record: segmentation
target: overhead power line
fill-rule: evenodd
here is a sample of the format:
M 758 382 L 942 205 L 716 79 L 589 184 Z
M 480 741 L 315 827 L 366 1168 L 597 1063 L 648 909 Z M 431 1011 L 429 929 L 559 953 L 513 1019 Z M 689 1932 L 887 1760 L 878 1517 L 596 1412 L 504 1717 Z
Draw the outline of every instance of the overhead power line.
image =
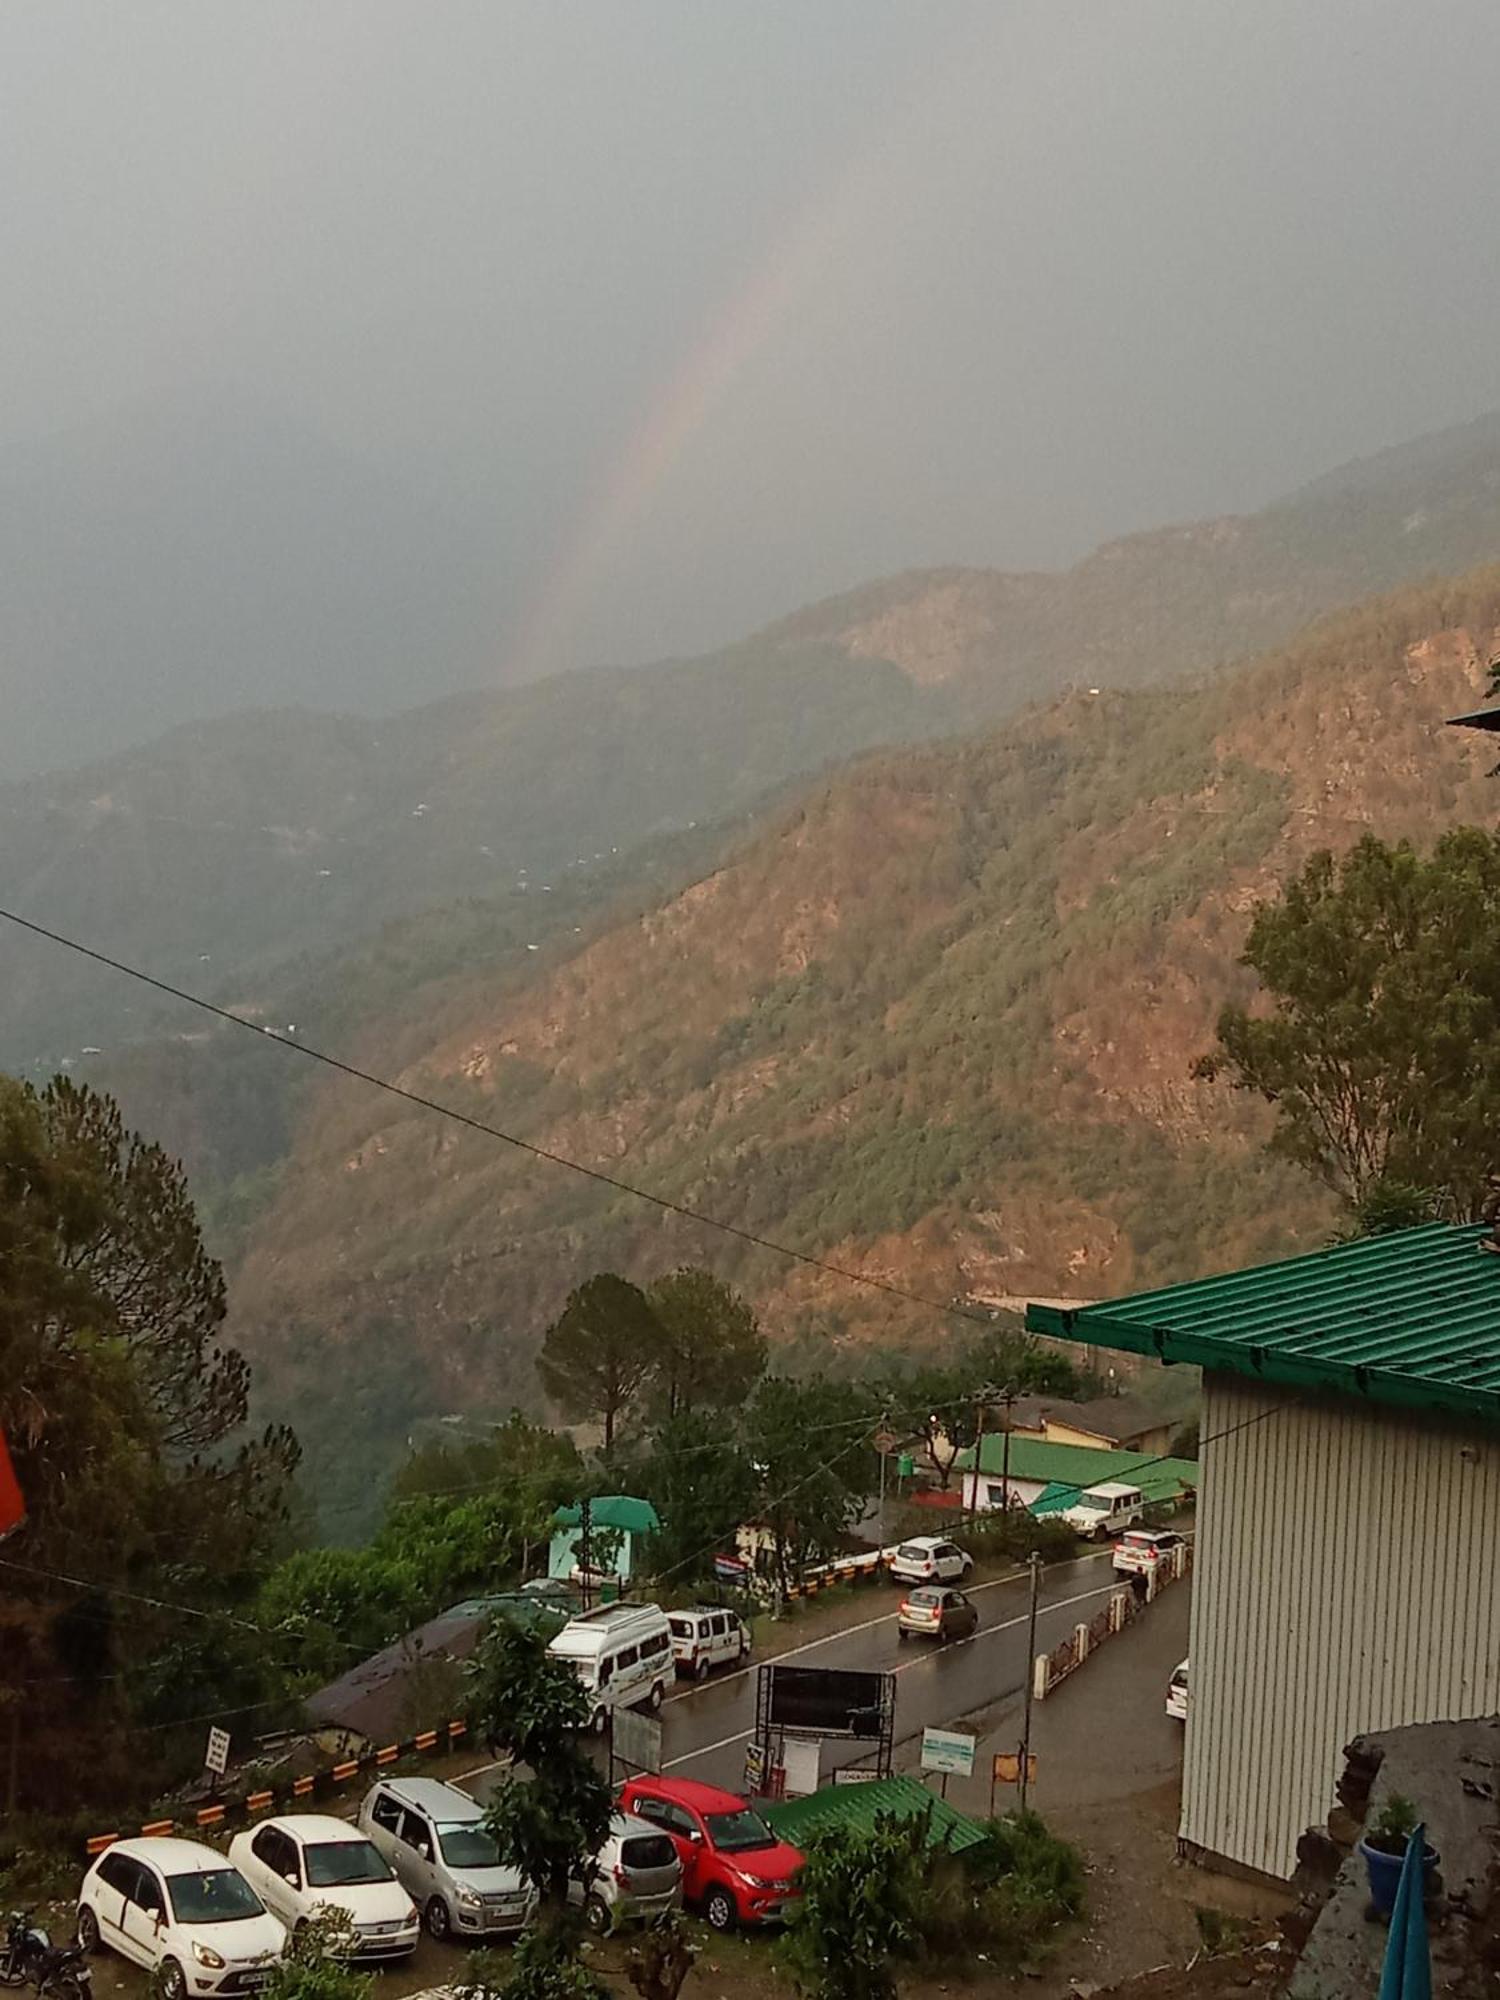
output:
M 989 1314 L 931 1298 L 887 1279 L 827 1260 L 713 1215 L 538 1144 L 302 1041 L 284 1038 L 218 1004 L 9 909 L 0 907 L 0 919 L 266 1042 L 511 1147 L 539 1161 L 560 1168 L 656 1208 L 802 1266 L 942 1315 L 988 1328 L 993 1324 Z

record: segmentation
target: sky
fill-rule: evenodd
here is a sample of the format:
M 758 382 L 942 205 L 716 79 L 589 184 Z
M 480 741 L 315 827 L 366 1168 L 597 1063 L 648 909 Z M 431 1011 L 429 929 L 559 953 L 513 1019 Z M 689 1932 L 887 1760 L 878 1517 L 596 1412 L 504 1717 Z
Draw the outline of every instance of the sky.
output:
M 341 0 L 9 1 L 0 37 L 0 769 L 72 760 L 189 716 L 288 698 L 328 707 L 393 706 L 459 687 L 714 648 L 826 592 L 916 564 L 1064 565 L 1109 536 L 1171 520 L 1255 507 L 1351 456 L 1500 406 L 1500 265 L 1492 254 L 1500 16 L 1492 0 L 1252 0 Z

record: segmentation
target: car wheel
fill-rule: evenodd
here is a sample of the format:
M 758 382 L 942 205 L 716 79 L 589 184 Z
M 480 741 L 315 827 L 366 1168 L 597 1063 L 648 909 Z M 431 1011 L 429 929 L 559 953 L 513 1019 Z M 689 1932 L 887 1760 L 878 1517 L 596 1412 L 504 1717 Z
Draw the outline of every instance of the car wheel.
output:
M 169 1957 L 162 1962 L 158 1970 L 158 1984 L 163 2000 L 185 2000 L 186 1982 L 182 1967 L 175 1959 Z
M 716 1886 L 710 1890 L 705 1905 L 704 1914 L 711 1928 L 721 1933 L 726 1933 L 735 1929 L 737 1914 L 733 1898 L 723 1886 Z
M 701 1683 L 708 1679 L 710 1671 L 710 1661 L 705 1657 L 698 1661 L 694 1670 L 695 1678 Z
M 96 1914 L 89 1904 L 81 1904 L 78 1913 L 76 1931 L 78 1943 L 86 1955 L 92 1955 L 100 1949 L 100 1932 Z
M 906 1628 L 898 1626 L 898 1642 L 904 1644 L 908 1641 L 911 1635 Z
M 593 1716 L 591 1725 L 594 1732 L 597 1736 L 602 1737 L 607 1733 L 609 1725 L 609 1718 L 608 1709 L 600 1708 Z
M 657 1680 L 652 1686 L 649 1698 L 649 1706 L 653 1714 L 661 1709 L 665 1696 L 665 1684 Z
M 587 1927 L 593 1934 L 602 1936 L 611 1929 L 612 1913 L 609 1906 L 596 1894 L 589 1894 L 584 1905 L 584 1920 Z
M 438 1896 L 433 1896 L 427 1903 L 424 1913 L 425 1924 L 429 1935 L 434 1941 L 445 1942 L 450 1938 L 452 1929 L 451 1915 L 444 1900 Z

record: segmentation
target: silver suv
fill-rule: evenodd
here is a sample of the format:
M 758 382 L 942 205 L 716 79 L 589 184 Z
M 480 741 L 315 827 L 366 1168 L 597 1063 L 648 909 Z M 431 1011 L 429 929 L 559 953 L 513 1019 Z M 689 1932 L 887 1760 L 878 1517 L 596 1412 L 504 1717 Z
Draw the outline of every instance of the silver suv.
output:
M 683 1870 L 673 1842 L 661 1829 L 634 1815 L 617 1811 L 613 1818 L 609 1835 L 594 1857 L 587 1885 L 576 1879 L 569 1886 L 569 1902 L 582 1906 L 589 1929 L 601 1934 L 626 1921 L 652 1922 L 681 1905 Z
M 501 1862 L 494 1838 L 483 1824 L 483 1808 L 463 1791 L 436 1779 L 417 1777 L 379 1780 L 365 1796 L 358 1817 L 359 1827 L 388 1861 L 422 1913 L 427 1931 L 435 1939 L 513 1934 L 521 1930 L 533 1914 L 537 1899 L 516 1868 Z

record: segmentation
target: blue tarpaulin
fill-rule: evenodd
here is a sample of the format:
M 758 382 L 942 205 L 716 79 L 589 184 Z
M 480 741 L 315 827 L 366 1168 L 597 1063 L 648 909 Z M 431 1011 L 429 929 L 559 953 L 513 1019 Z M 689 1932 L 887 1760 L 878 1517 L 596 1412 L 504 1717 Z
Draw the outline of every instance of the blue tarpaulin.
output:
M 1379 1990 L 1379 2000 L 1431 2000 L 1431 1968 L 1424 1897 L 1427 1847 L 1424 1827 L 1418 1826 L 1408 1839 L 1391 1920 Z

